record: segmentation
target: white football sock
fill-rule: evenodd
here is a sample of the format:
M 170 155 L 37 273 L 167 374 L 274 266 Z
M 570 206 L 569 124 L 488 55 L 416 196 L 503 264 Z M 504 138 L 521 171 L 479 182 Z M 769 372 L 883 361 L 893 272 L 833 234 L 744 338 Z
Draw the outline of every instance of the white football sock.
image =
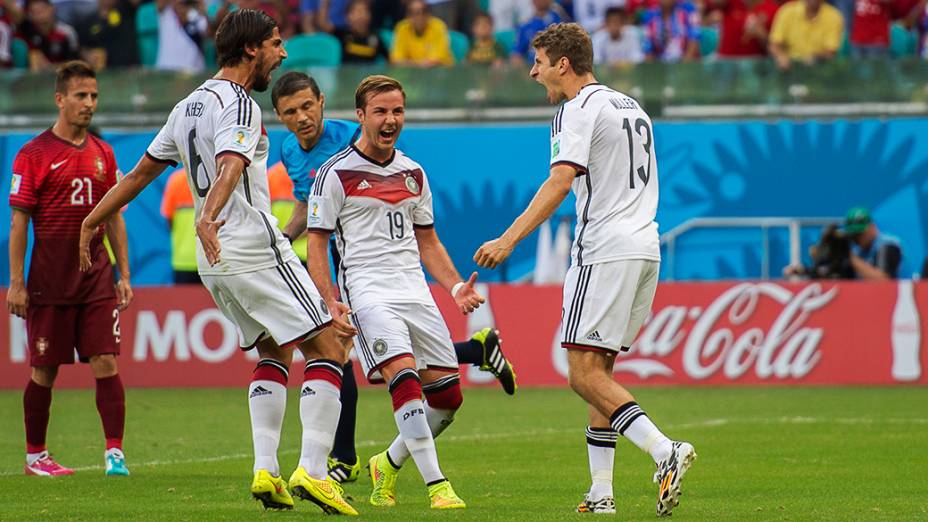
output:
M 286 387 L 278 382 L 266 380 L 256 380 L 250 384 L 248 392 L 255 458 L 253 472 L 263 469 L 269 471 L 272 475 L 279 476 L 279 467 L 277 457 L 277 452 L 286 404 Z
M 302 440 L 302 449 L 299 464 L 314 478 L 322 480 L 327 476 L 327 458 L 332 448 L 341 409 L 340 392 L 338 388 L 329 381 L 318 379 L 312 379 L 304 382 L 301 388 L 300 407 L 300 415 L 303 427 Z
M 433 439 L 438 437 L 453 421 L 456 410 L 445 410 L 432 408 L 425 402 L 426 419 L 433 437 Z M 398 466 L 402 466 L 405 461 L 409 458 L 410 454 L 401 436 L 398 436 L 391 444 L 388 450 L 391 460 Z
M 614 430 L 610 429 L 588 427 L 586 433 L 587 437 L 589 465 L 592 482 L 589 492 L 591 501 L 598 501 L 607 496 L 614 496 L 613 489 L 613 474 L 615 447 L 618 435 Z
M 631 402 L 623 405 L 612 415 L 611 424 L 613 428 L 641 449 L 651 455 L 653 460 L 658 463 L 668 457 L 672 450 L 672 441 L 663 434 L 635 402 Z
M 427 485 L 444 479 L 439 465 L 433 437 L 426 418 L 424 402 L 420 400 L 413 400 L 406 403 L 394 412 L 395 420 L 400 432 L 400 436 L 405 444 L 407 450 L 406 455 L 411 455 Z M 392 444 L 390 450 L 390 459 L 396 457 L 392 450 L 397 449 Z M 398 466 L 402 464 L 396 460 L 392 460 Z

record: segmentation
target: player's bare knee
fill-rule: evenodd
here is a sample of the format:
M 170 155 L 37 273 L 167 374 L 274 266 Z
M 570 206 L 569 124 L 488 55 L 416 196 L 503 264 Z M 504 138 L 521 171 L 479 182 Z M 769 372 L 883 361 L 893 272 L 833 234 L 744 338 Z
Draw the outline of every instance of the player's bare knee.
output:
M 299 348 L 306 360 L 319 359 L 323 359 L 337 361 L 343 364 L 348 361 L 348 353 L 345 340 L 339 338 L 335 333 L 333 327 L 327 327 L 311 338 L 304 341 L 298 345 Z
M 402 370 L 407 369 L 411 369 L 415 370 L 415 359 L 411 357 L 401 357 L 390 361 L 379 369 L 379 370 L 385 382 L 389 383 L 393 381 L 394 376 Z
M 51 387 L 53 386 L 58 373 L 58 366 L 35 366 L 37 367 L 32 367 L 31 378 L 35 383 L 45 387 Z
M 292 348 L 279 346 L 272 338 L 268 337 L 257 342 L 256 346 L 260 359 L 270 359 L 281 362 L 287 367 L 289 367 L 292 360 Z
M 101 354 L 103 355 L 92 356 L 89 361 L 92 373 L 95 379 L 99 379 L 113 376 L 118 373 L 118 369 L 115 355 L 111 354 Z
M 460 408 L 463 403 L 463 395 L 461 390 L 459 373 L 447 374 L 439 378 L 423 384 L 423 391 L 427 402 L 429 406 L 435 409 L 450 410 L 454 411 Z

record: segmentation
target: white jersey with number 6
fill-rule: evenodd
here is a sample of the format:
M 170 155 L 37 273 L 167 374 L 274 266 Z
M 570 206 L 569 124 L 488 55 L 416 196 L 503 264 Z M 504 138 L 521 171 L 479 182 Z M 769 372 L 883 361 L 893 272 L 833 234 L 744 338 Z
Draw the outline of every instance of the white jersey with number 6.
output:
M 145 153 L 154 160 L 175 164 L 179 161 L 184 164 L 198 216 L 209 189 L 216 180 L 218 158 L 230 153 L 242 157 L 246 167 L 228 202 L 217 218 L 226 222 L 218 232 L 221 246 L 220 263 L 214 266 L 208 264 L 199 241 L 197 245 L 198 273 L 205 275 L 231 275 L 252 272 L 283 265 L 296 256 L 290 244 L 278 229 L 276 218 L 272 215 L 267 177 L 268 139 L 263 127 L 260 107 L 239 84 L 227 80 L 209 79 L 175 106 L 167 121 Z
M 553 119 L 551 134 L 551 165 L 569 164 L 579 171 L 571 187 L 576 196 L 577 220 L 572 255 L 572 266 L 579 266 L 629 259 L 660 260 L 658 226 L 655 220 L 658 201 L 658 176 L 651 119 L 634 99 L 600 84 L 591 84 L 583 87 L 575 97 L 564 104 Z
M 433 227 L 432 196 L 423 167 L 398 150 L 388 161 L 381 163 L 366 156 L 353 145 L 338 153 L 319 169 L 307 205 L 307 227 L 311 230 L 335 233 L 341 260 L 339 273 L 342 296 L 353 309 L 376 303 L 434 303 L 422 269 L 418 247 L 413 228 Z

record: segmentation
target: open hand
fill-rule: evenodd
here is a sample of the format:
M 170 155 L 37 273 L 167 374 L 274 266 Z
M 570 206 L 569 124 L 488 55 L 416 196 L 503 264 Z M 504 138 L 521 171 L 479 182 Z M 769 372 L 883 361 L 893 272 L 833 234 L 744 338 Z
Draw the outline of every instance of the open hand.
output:
M 335 329 L 338 336 L 345 337 L 352 337 L 358 334 L 357 329 L 351 324 L 350 319 L 351 310 L 346 304 L 336 301 L 328 305 L 330 314 L 332 318 L 332 324 Z
M 225 220 L 219 220 L 211 221 L 201 217 L 196 224 L 196 233 L 201 242 L 207 261 L 211 267 L 220 262 L 221 245 L 218 236 L 219 229 L 225 224 Z
M 130 283 L 126 278 L 121 278 L 116 284 L 117 305 L 118 311 L 123 311 L 128 308 L 134 296 Z
M 83 222 L 80 229 L 79 248 L 79 267 L 81 272 L 86 272 L 92 266 L 92 262 L 90 252 L 90 242 L 94 235 L 96 229 L 88 228 Z
M 477 272 L 473 272 L 467 281 L 459 287 L 453 297 L 461 312 L 467 314 L 472 312 L 485 302 L 485 298 L 478 293 L 474 288 L 474 284 L 477 278 Z

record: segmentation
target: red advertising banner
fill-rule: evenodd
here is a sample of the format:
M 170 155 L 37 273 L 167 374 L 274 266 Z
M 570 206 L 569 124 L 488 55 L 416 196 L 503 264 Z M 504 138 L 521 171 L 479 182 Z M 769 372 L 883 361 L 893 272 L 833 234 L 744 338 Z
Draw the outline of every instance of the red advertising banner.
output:
M 616 380 L 632 385 L 651 384 L 721 385 L 861 384 L 928 383 L 921 317 L 928 309 L 928 284 L 901 281 L 882 283 L 846 282 L 813 282 L 790 284 L 767 282 L 667 283 L 659 286 L 652 313 L 629 352 L 618 355 L 615 367 Z M 199 287 L 138 288 L 131 308 L 119 316 L 123 350 L 119 360 L 120 371 L 127 386 L 241 386 L 247 382 L 257 358 L 256 353 L 239 351 L 236 328 L 224 319 L 207 292 Z M 558 344 L 561 312 L 561 288 L 556 286 L 480 285 L 489 296 L 489 305 L 467 318 L 458 312 L 449 296 L 438 288 L 434 293 L 455 340 L 466 339 L 470 332 L 488 325 L 501 329 L 505 352 L 515 366 L 520 386 L 561 386 L 566 384 L 566 353 Z M 23 322 L 11 316 L 0 323 L 0 339 L 9 340 L 0 354 L 0 388 L 21 388 L 28 377 L 28 350 Z M 93 382 L 86 365 L 62 368 L 57 385 L 64 387 L 91 387 Z M 490 374 L 465 366 L 461 373 L 467 383 L 495 385 Z

